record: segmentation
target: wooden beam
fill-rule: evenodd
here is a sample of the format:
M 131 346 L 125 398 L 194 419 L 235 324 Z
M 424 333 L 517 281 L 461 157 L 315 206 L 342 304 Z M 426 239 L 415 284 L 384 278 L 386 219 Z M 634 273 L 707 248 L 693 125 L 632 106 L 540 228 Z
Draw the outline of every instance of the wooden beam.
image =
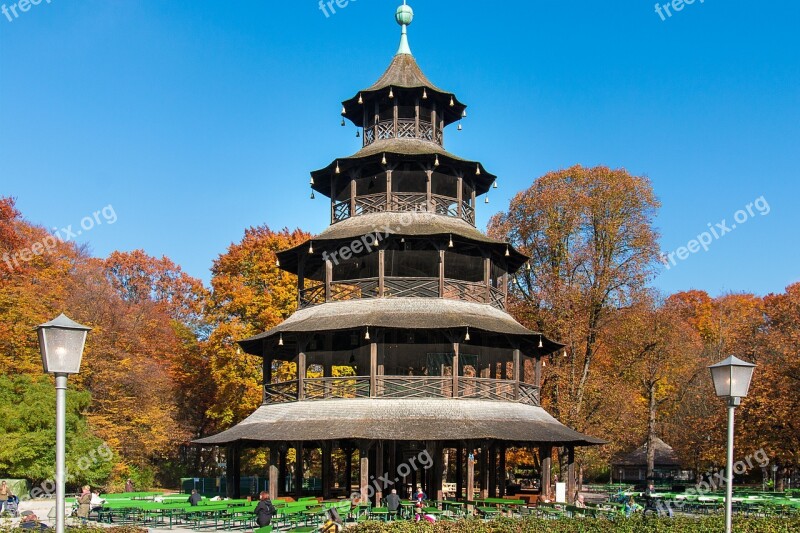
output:
M 541 357 L 537 355 L 535 360 L 534 379 L 534 384 L 537 388 L 541 389 L 542 374 L 542 361 Z
M 298 304 L 298 308 L 302 307 L 303 294 L 305 282 L 304 271 L 305 273 L 305 265 L 307 258 L 307 254 L 301 252 L 301 255 L 298 266 L 297 284 Z
M 513 352 L 513 374 L 512 378 L 515 384 L 515 400 L 519 401 L 520 397 L 520 392 L 521 356 L 519 348 L 515 348 Z
M 307 340 L 301 340 L 299 344 L 299 348 L 297 365 L 298 401 L 301 401 L 305 399 L 304 381 L 305 381 L 307 368 L 306 365 L 306 356 Z
M 359 446 L 360 460 L 360 484 L 361 502 L 369 502 L 369 459 L 368 454 L 369 448 L 365 446 Z
M 465 501 L 469 502 L 473 501 L 474 496 L 475 476 L 475 466 L 474 449 L 469 446 L 467 461 L 467 471 L 466 494 Z
M 457 214 L 459 218 L 463 218 L 463 177 L 459 175 L 458 179 L 457 190 Z
M 440 248 L 439 253 L 439 283 L 438 292 L 440 298 L 444 298 L 445 294 L 444 286 L 445 274 L 445 250 Z
M 464 448 L 460 443 L 456 447 L 456 501 L 463 501 L 464 477 Z
M 328 258 L 325 262 L 325 303 L 330 302 L 332 299 L 333 265 L 332 261 Z
M 322 466 L 322 493 L 323 499 L 328 500 L 332 497 L 331 490 L 332 464 L 332 444 L 328 441 L 321 442 Z
M 375 465 L 376 479 L 378 480 L 377 487 L 375 487 L 375 502 L 377 506 L 380 506 L 383 498 L 383 483 L 379 477 L 384 475 L 384 445 L 383 441 L 378 441 L 375 450 L 375 459 L 376 457 Z
M 433 170 L 426 170 L 426 211 L 435 213 L 435 210 L 432 198 L 432 178 Z
M 505 496 L 506 484 L 506 445 L 500 442 L 499 447 L 498 478 L 498 497 L 502 498 Z
M 392 170 L 387 168 L 386 173 L 386 189 L 387 187 L 386 196 L 386 211 L 393 211 L 392 200 Z
M 385 295 L 385 250 L 381 248 L 378 252 L 378 262 L 379 276 L 378 297 L 382 299 Z
M 541 446 L 539 449 L 540 460 L 542 472 L 541 487 L 541 494 L 542 498 L 552 502 L 551 482 L 552 468 L 552 446 Z
M 484 273 L 485 295 L 485 303 L 491 303 L 491 258 L 485 256 L 484 261 Z
M 295 484 L 295 496 L 297 500 L 302 496 L 302 484 L 304 477 L 303 466 L 304 450 L 304 446 L 302 442 L 297 442 L 295 445 L 296 457 L 294 482 Z

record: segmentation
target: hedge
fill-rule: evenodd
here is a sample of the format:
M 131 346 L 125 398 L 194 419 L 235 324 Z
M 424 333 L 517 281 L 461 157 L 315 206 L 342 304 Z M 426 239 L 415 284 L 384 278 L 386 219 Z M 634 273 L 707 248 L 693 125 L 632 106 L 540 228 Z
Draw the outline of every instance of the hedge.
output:
M 71 533 L 147 533 L 148 529 L 131 526 L 125 526 L 106 528 L 91 527 L 91 526 L 76 528 L 68 526 L 65 530 Z M 0 533 L 30 533 L 33 531 L 38 531 L 40 530 L 32 529 L 12 528 L 0 526 Z M 44 531 L 56 531 L 52 528 Z
M 474 520 L 455 522 L 441 522 L 434 524 L 405 522 L 401 521 L 388 523 L 368 522 L 346 529 L 347 533 L 538 533 L 545 531 L 552 533 L 660 533 L 664 532 L 685 533 L 718 533 L 724 530 L 724 516 L 696 518 L 687 517 L 663 518 L 644 518 L 638 517 L 611 521 L 604 519 L 571 519 L 551 520 L 535 518 L 514 519 L 504 518 L 489 522 Z M 734 519 L 733 530 L 737 533 L 792 533 L 800 531 L 800 517 L 788 518 L 750 518 L 738 517 Z

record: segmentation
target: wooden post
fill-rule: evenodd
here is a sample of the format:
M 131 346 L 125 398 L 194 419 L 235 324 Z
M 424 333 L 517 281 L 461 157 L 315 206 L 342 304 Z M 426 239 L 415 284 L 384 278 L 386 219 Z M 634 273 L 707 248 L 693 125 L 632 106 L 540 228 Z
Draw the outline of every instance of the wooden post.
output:
M 489 476 L 488 489 L 489 497 L 493 498 L 497 497 L 498 459 L 498 449 L 496 443 L 492 443 L 489 449 Z
M 507 305 L 508 291 L 508 287 L 509 277 L 507 271 L 503 273 L 502 278 L 503 296 L 502 309 L 506 309 Z
M 353 455 L 354 449 L 347 444 L 343 449 L 345 456 L 345 479 L 344 486 L 345 484 L 346 493 L 345 497 L 350 499 L 352 488 L 352 477 Z
M 327 441 L 321 442 L 322 466 L 322 493 L 323 499 L 327 500 L 331 499 L 331 485 L 332 463 L 332 444 Z
M 331 224 L 336 222 L 335 210 L 336 198 L 336 176 L 335 174 L 331 176 Z
M 393 115 L 394 135 L 393 133 L 394 138 L 398 138 L 398 131 L 399 109 L 398 103 L 399 99 L 396 95 L 393 104 Z
M 378 252 L 378 262 L 379 276 L 378 297 L 382 299 L 385 295 L 385 250 L 381 248 Z
M 241 444 L 237 442 L 228 444 L 226 448 L 226 494 L 228 498 L 237 499 L 241 497 L 240 487 L 241 471 L 240 467 L 241 449 Z
M 435 213 L 435 209 L 433 209 L 432 190 L 432 176 L 433 170 L 427 170 L 426 173 L 427 178 L 426 183 L 426 211 Z
M 433 142 L 437 142 L 437 125 L 438 127 L 437 120 L 437 111 L 435 101 L 432 106 L 431 113 L 431 123 L 433 139 L 432 138 Z
M 386 180 L 386 189 L 387 187 L 386 196 L 386 207 L 385 211 L 393 211 L 392 200 L 392 171 L 393 170 L 389 169 L 385 171 L 387 175 Z
M 475 465 L 474 450 L 471 446 L 468 452 L 467 462 L 467 466 L 466 501 L 470 502 L 474 500 L 475 472 Z M 469 508 L 470 512 L 473 509 Z
M 374 339 L 370 341 L 370 397 L 377 397 L 377 373 L 378 361 L 377 344 Z M 372 334 L 377 336 L 377 330 Z
M 457 214 L 459 218 L 463 218 L 463 177 L 459 175 L 458 179 L 457 190 Z
M 325 303 L 330 302 L 332 298 L 333 267 L 333 263 L 329 258 L 325 262 Z
M 552 446 L 541 446 L 539 450 L 542 473 L 541 486 L 541 497 L 552 501 L 551 486 L 552 462 Z
M 541 357 L 537 355 L 535 361 L 535 369 L 534 384 L 537 388 L 541 388 L 542 370 L 542 361 Z
M 444 298 L 445 296 L 444 279 L 445 281 L 445 250 L 440 248 L 439 253 L 439 298 Z
M 419 98 L 415 98 L 415 138 L 421 138 L 420 131 L 420 102 Z
M 360 484 L 361 502 L 365 502 L 369 501 L 369 459 L 368 455 L 369 449 L 367 445 L 362 445 L 359 447 L 360 459 Z
M 288 465 L 287 462 L 287 449 L 283 444 L 279 449 L 279 473 L 278 471 L 279 486 L 278 493 L 286 492 L 288 488 L 287 485 Z
M 350 187 L 350 216 L 352 217 L 356 216 L 356 206 L 357 184 L 355 178 L 351 178 Z
M 279 474 L 280 452 L 276 443 L 270 444 L 269 455 L 269 489 L 268 489 L 271 499 L 277 498 L 279 495 Z
M 459 381 L 460 359 L 460 343 L 456 341 L 453 344 L 452 371 L 452 397 L 455 398 L 459 397 Z
M 484 442 L 481 447 L 480 465 L 480 494 L 482 499 L 488 498 L 489 490 L 489 449 L 489 442 Z
M 380 506 L 383 498 L 383 482 L 381 480 L 385 473 L 384 470 L 384 445 L 383 441 L 378 441 L 375 450 L 375 478 L 377 482 L 375 488 L 375 502 L 376 506 Z
M 521 363 L 520 350 L 516 347 L 513 352 L 513 374 L 512 378 L 514 382 L 514 386 L 515 390 L 514 396 L 515 400 L 520 401 L 520 385 Z
M 505 497 L 506 484 L 506 445 L 502 442 L 499 446 L 499 453 L 498 476 L 498 488 L 499 494 L 497 495 L 501 498 Z
M 436 501 L 440 502 L 444 500 L 443 493 L 444 461 L 444 450 L 442 444 L 438 442 L 432 442 L 432 448 L 429 448 L 429 453 L 432 449 L 433 455 L 433 459 L 432 492 L 435 496 Z
M 305 381 L 307 369 L 306 364 L 306 354 L 307 340 L 304 339 L 299 342 L 299 349 L 297 367 L 297 377 L 298 389 L 297 396 L 299 402 L 305 399 Z
M 491 259 L 488 257 L 484 257 L 484 273 L 485 295 L 485 303 L 491 303 Z
M 567 484 L 567 503 L 571 505 L 574 504 L 576 497 L 576 487 L 575 464 L 575 446 L 569 446 L 568 449 Z
M 301 254 L 298 266 L 297 284 L 298 304 L 298 308 L 302 308 L 303 304 L 304 290 L 305 281 L 304 274 L 306 258 L 306 254 Z
M 303 472 L 303 464 L 304 446 L 302 442 L 295 443 L 296 460 L 295 467 L 295 495 L 296 499 L 302 498 L 302 492 L 303 488 L 302 486 L 304 477 Z
M 464 465 L 464 448 L 460 443 L 456 448 L 456 501 L 462 501 L 464 485 L 464 471 L 463 473 Z

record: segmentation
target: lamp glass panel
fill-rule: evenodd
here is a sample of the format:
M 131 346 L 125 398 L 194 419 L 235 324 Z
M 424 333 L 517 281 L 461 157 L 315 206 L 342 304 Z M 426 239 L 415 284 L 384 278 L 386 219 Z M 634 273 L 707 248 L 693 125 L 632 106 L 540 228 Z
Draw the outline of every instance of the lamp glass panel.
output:
M 735 366 L 731 367 L 732 385 L 731 396 L 736 397 L 745 397 L 747 396 L 753 372 L 753 367 Z
M 43 361 L 45 372 L 50 373 L 76 374 L 79 372 L 87 331 L 81 330 L 53 328 L 42 328 L 40 332 L 41 345 L 44 352 Z
M 731 383 L 730 366 L 725 366 L 723 367 L 715 367 L 711 368 L 711 372 L 717 396 L 723 397 L 727 397 L 731 395 Z

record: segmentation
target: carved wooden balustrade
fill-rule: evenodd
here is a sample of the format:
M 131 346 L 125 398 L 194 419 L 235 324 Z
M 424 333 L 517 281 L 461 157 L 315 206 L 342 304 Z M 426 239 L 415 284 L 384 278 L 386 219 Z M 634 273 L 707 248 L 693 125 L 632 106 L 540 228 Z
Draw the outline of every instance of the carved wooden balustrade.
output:
M 385 277 L 383 298 L 406 298 L 410 297 L 433 298 L 443 298 L 475 303 L 487 303 L 500 310 L 505 310 L 505 295 L 502 289 L 479 282 L 445 279 L 440 282 L 440 278 L 414 277 Z M 329 302 L 376 298 L 380 297 L 380 278 L 365 278 L 352 280 L 332 282 Z M 300 308 L 302 309 L 326 303 L 325 294 L 325 283 L 307 287 L 300 291 Z
M 454 395 L 453 380 L 451 376 L 375 376 L 374 395 L 370 376 L 347 376 L 345 377 L 305 378 L 303 382 L 303 395 L 299 395 L 298 380 L 294 380 L 264 385 L 264 404 L 333 399 L 374 398 L 442 398 L 475 399 L 504 402 L 513 402 L 536 406 L 540 406 L 540 397 L 539 388 L 530 384 L 509 380 L 467 377 L 459 376 L 457 380 L 457 389 Z
M 442 132 L 434 129 L 433 125 L 430 121 L 420 120 L 418 121 L 413 118 L 399 118 L 396 122 L 393 120 L 385 120 L 364 129 L 364 136 L 363 145 L 368 146 L 372 144 L 377 140 L 382 140 L 398 138 L 399 139 L 419 139 L 431 141 L 441 145 L 443 141 L 443 136 Z
M 440 195 L 432 194 L 429 201 L 427 193 L 408 193 L 392 192 L 390 202 L 388 193 L 382 193 L 356 196 L 353 203 L 350 199 L 332 203 L 331 216 L 332 223 L 340 222 L 354 216 L 385 212 L 405 212 L 430 213 L 462 219 L 474 226 L 475 222 L 475 210 L 468 200 L 461 201 L 461 212 L 459 213 L 457 198 Z

